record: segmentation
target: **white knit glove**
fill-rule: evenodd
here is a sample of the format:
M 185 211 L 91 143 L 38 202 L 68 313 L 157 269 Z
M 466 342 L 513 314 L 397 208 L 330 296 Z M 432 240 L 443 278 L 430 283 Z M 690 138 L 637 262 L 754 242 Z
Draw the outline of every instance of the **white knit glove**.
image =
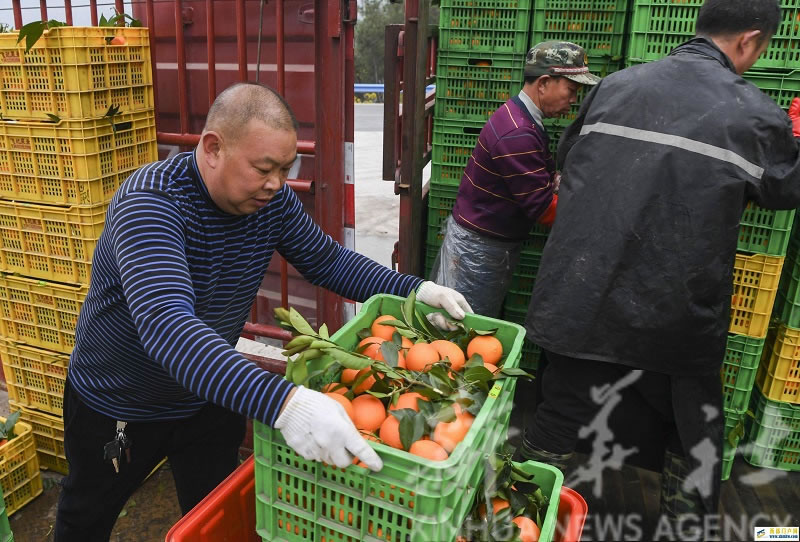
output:
M 288 445 L 296 452 L 307 460 L 318 460 L 343 469 L 353 463 L 353 456 L 358 456 L 372 471 L 379 471 L 383 466 L 382 460 L 359 433 L 340 403 L 318 392 L 300 386 L 286 405 L 277 420 L 274 427 L 280 430 Z
M 453 289 L 442 286 L 430 281 L 426 281 L 422 283 L 417 292 L 416 299 L 432 307 L 445 309 L 455 320 L 462 320 L 466 313 L 471 313 L 473 312 L 463 295 Z M 457 328 L 449 323 L 442 313 L 431 313 L 427 315 L 427 319 L 438 328 L 444 330 L 453 330 Z

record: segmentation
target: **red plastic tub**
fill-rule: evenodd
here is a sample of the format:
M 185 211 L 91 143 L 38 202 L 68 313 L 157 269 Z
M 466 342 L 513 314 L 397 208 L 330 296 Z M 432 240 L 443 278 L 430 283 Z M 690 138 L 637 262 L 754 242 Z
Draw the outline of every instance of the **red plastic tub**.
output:
M 166 542 L 262 542 L 255 530 L 254 458 L 252 455 L 212 492 L 171 528 L 166 537 Z M 579 542 L 587 512 L 587 504 L 579 494 L 570 488 L 562 487 L 558 511 L 558 521 L 553 542 Z
M 262 542 L 256 532 L 254 477 L 254 459 L 252 454 L 246 461 L 170 529 L 166 537 L 166 542 Z
M 562 487 L 560 494 L 560 498 L 558 510 L 558 520 L 553 538 L 553 542 L 579 542 L 585 521 L 588 507 L 586 502 L 578 492 L 566 487 Z

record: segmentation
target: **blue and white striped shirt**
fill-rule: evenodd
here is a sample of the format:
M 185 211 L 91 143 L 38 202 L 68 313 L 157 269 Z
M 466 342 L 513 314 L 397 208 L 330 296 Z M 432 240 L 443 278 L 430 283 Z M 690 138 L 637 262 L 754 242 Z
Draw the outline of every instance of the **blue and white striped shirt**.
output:
M 107 212 L 105 229 L 94 253 L 91 286 L 78 320 L 75 347 L 70 360 L 69 379 L 77 393 L 92 409 L 121 421 L 177 420 L 194 414 L 208 401 L 272 425 L 292 385 L 277 375 L 262 370 L 236 352 L 234 348 L 275 249 L 310 282 L 359 302 L 378 292 L 406 295 L 422 281 L 414 276 L 399 274 L 338 244 L 315 225 L 292 190 L 285 185 L 268 205 L 252 215 L 225 214 L 212 202 L 190 152 L 140 168 L 119 188 Z

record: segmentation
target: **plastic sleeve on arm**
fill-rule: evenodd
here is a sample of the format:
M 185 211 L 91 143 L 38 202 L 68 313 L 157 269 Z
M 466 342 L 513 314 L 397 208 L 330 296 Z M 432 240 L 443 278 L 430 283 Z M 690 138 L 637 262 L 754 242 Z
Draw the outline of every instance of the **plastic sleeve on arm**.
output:
M 145 352 L 154 361 L 159 364 L 184 387 L 201 398 L 272 426 L 287 394 L 294 386 L 277 375 L 264 371 L 244 358 L 217 333 L 196 316 L 194 310 L 195 297 L 192 280 L 187 262 L 183 218 L 176 204 L 167 196 L 159 193 L 137 192 L 126 195 L 118 204 L 108 225 L 111 231 L 113 247 L 126 300 Z

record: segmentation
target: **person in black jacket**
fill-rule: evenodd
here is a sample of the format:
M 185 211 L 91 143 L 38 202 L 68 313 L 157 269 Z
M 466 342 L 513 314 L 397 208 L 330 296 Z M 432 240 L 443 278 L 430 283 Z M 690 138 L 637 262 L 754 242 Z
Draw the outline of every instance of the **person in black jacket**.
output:
M 718 505 L 721 447 L 724 423 L 720 379 L 730 315 L 732 276 L 740 218 L 748 200 L 768 209 L 790 209 L 800 206 L 799 102 L 794 104 L 789 117 L 771 99 L 741 77 L 765 51 L 781 20 L 778 0 L 707 0 L 699 11 L 695 38 L 676 48 L 665 59 L 628 68 L 603 79 L 584 100 L 577 119 L 564 133 L 556 158 L 562 172 L 558 215 L 543 255 L 526 322 L 528 338 L 543 347 L 548 363 L 542 375 L 542 401 L 525 431 L 523 455 L 563 466 L 575 447 L 579 430 L 598 418 L 603 396 L 619 382 L 638 393 L 673 431 L 665 458 L 661 516 L 674 519 L 686 513 L 716 512 Z

